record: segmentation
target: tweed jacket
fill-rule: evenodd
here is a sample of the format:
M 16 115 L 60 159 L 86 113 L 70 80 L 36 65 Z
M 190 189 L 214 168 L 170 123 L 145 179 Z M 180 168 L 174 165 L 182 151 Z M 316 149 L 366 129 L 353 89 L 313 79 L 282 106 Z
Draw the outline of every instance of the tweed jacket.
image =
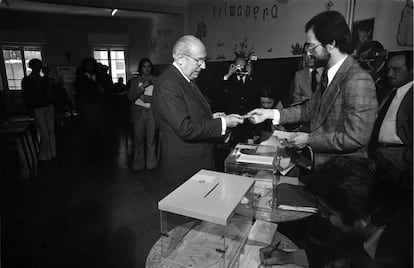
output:
M 221 119 L 213 119 L 211 110 L 207 102 L 201 92 L 195 84 L 187 81 L 175 66 L 169 66 L 159 77 L 154 90 L 153 97 L 153 108 L 155 118 L 161 130 L 161 153 L 160 168 L 167 180 L 173 183 L 181 183 L 203 168 L 208 169 L 213 169 L 213 154 L 212 145 L 213 139 L 221 136 L 222 128 Z
M 315 166 L 321 164 L 333 156 L 338 155 L 352 155 L 356 156 L 367 157 L 367 148 L 377 113 L 378 105 L 376 95 L 375 84 L 369 73 L 362 69 L 352 57 L 348 56 L 342 64 L 331 82 L 321 95 L 320 83 L 310 101 L 301 105 L 280 110 L 280 124 L 291 123 L 301 121 L 310 121 L 310 131 L 308 143 L 312 148 L 314 154 Z

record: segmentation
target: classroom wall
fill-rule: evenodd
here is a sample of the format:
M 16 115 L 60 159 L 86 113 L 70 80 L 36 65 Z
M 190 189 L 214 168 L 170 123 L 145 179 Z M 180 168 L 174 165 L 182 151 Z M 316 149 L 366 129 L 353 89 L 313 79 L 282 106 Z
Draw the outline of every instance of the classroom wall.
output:
M 377 40 L 381 42 L 386 49 L 390 51 L 395 51 L 413 48 L 413 0 L 397 0 L 393 1 L 387 0 L 378 0 L 373 36 L 373 40 Z
M 84 57 L 91 56 L 91 48 L 96 47 L 100 44 L 110 46 L 123 47 L 127 48 L 127 76 L 131 78 L 131 73 L 137 70 L 139 60 L 143 57 L 155 57 L 155 63 L 169 62 L 170 58 L 153 47 L 154 40 L 158 42 L 159 47 L 170 50 L 171 45 L 182 32 L 182 20 L 180 16 L 164 15 L 155 15 L 148 18 L 126 19 L 107 17 L 82 16 L 62 14 L 35 13 L 16 11 L 10 11 L 0 10 L 0 44 L 43 44 L 45 64 L 50 67 L 52 76 L 56 76 L 56 66 L 78 66 Z M 25 111 L 20 96 L 20 92 L 16 92 L 5 90 L 3 96 L 9 113 L 19 113 Z M 163 35 L 166 31 L 169 35 Z M 3 69 L 3 80 L 5 78 Z
M 279 1 L 257 0 L 230 0 L 226 1 L 214 0 L 190 6 L 189 13 L 189 28 L 192 33 L 201 38 L 206 45 L 209 56 L 214 61 L 223 61 L 233 59 L 235 51 L 242 49 L 247 52 L 252 52 L 262 59 L 291 57 L 300 53 L 300 48 L 294 49 L 296 45 L 301 46 L 305 41 L 304 25 L 314 15 L 327 9 L 327 2 L 331 2 L 330 10 L 337 10 L 346 15 L 347 1 L 341 0 L 326 1 L 322 0 L 287 0 Z
M 0 43 L 41 43 L 45 44 L 45 57 L 47 65 L 51 68 L 52 75 L 56 70 L 55 66 L 64 65 L 78 65 L 84 57 L 91 56 L 91 47 L 95 45 L 90 43 L 90 35 L 100 34 L 101 40 L 108 39 L 106 43 L 111 43 L 111 39 L 116 39 L 116 36 L 127 36 L 126 41 L 117 45 L 126 47 L 128 51 L 128 56 L 127 61 L 132 63 L 137 62 L 140 58 L 149 54 L 149 42 L 151 27 L 151 19 L 119 19 L 99 17 L 93 17 L 58 14 L 34 13 L 0 10 Z M 70 59 L 67 58 L 67 53 L 70 53 Z

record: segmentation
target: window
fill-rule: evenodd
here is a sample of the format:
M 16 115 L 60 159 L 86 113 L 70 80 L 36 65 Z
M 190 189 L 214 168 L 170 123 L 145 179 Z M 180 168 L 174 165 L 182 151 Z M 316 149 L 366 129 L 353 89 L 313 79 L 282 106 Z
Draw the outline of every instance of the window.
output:
M 97 62 L 109 67 L 109 71 L 111 75 L 113 82 L 116 83 L 119 77 L 123 77 L 126 82 L 126 70 L 125 53 L 124 49 L 93 49 L 93 55 Z
M 25 46 L 11 46 L 9 47 L 3 47 L 2 50 L 7 79 L 7 82 L 9 90 L 21 90 L 21 81 L 23 77 L 29 75 L 31 71 L 28 65 L 29 61 L 34 58 L 42 59 L 41 47 Z

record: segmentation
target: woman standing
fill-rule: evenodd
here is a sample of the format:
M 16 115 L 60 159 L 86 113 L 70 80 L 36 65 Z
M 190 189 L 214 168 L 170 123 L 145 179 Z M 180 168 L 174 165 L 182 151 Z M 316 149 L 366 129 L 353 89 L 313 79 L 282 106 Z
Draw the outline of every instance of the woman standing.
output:
M 147 57 L 140 60 L 138 69 L 139 75 L 131 79 L 128 84 L 127 93 L 129 99 L 132 103 L 130 109 L 130 119 L 133 126 L 134 144 L 134 148 L 132 166 L 133 170 L 138 171 L 145 169 L 152 170 L 156 168 L 155 141 L 155 123 L 153 113 L 151 108 L 153 88 L 157 78 L 152 75 L 152 63 Z M 144 150 L 146 151 L 146 160 L 144 154 Z M 146 142 L 146 148 L 144 148 Z
M 35 123 L 40 135 L 40 141 L 39 160 L 44 161 L 49 161 L 56 157 L 56 147 L 54 126 L 55 114 L 52 95 L 52 86 L 49 82 L 50 80 L 46 77 L 41 77 L 40 72 L 43 66 L 42 61 L 38 59 L 31 59 L 29 62 L 29 67 L 32 71 L 29 76 L 24 77 L 22 81 L 22 97 L 27 109 L 33 112 Z

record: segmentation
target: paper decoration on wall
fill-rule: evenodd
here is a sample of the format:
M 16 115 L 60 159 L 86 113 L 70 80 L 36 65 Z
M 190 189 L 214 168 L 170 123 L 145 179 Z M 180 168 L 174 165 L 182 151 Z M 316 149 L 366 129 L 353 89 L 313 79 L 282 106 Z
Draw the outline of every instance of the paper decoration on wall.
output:
M 197 28 L 195 36 L 201 40 L 207 36 L 207 27 L 205 23 L 204 22 L 200 22 L 197 24 Z
M 299 43 L 295 43 L 297 44 L 291 45 L 291 49 L 292 47 L 291 52 L 294 55 L 302 55 L 303 48 Z
M 226 59 L 226 57 L 222 54 L 219 55 L 215 58 L 218 60 L 222 59 Z
M 330 10 L 333 5 L 334 7 L 334 3 L 330 0 L 328 1 L 327 1 L 325 5 L 327 11 L 328 10 L 329 11 Z
M 270 48 L 266 51 L 269 53 L 273 51 L 272 50 L 274 49 Z
M 158 42 L 156 37 L 152 37 L 150 45 L 151 50 L 154 51 L 156 50 L 158 46 Z
M 402 11 L 400 20 L 398 28 L 397 39 L 397 43 L 401 46 L 412 46 L 413 44 L 413 1 L 411 0 L 406 0 L 406 4 Z
M 234 49 L 233 47 L 233 52 L 237 58 L 238 57 L 240 56 L 242 57 L 249 58 L 253 53 L 254 55 L 254 47 L 252 46 L 249 48 L 248 49 L 247 38 L 244 39 L 244 40 L 238 43 L 236 43 Z

